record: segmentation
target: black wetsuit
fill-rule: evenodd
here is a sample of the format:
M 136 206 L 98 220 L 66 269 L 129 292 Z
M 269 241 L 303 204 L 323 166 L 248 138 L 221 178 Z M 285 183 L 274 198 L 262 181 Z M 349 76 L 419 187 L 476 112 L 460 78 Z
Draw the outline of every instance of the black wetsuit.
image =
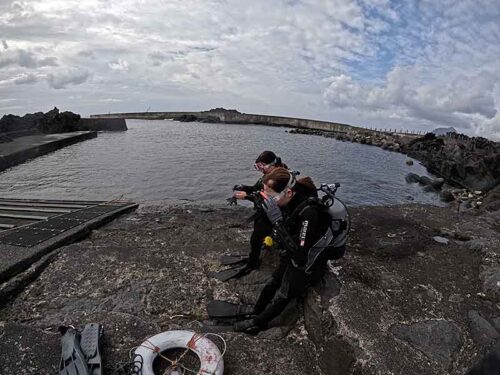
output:
M 325 252 L 315 263 L 310 273 L 306 273 L 304 269 L 307 259 L 308 250 L 325 234 L 330 221 L 325 209 L 317 205 L 310 205 L 304 206 L 303 203 L 307 198 L 316 196 L 303 192 L 299 189 L 289 203 L 283 210 L 284 222 L 273 227 L 273 237 L 283 249 L 279 266 L 274 272 L 271 279 L 264 287 L 256 303 L 254 311 L 257 315 L 254 321 L 260 328 L 266 328 L 267 323 L 280 314 L 291 300 L 299 296 L 310 286 L 322 279 L 327 267 L 327 260 L 332 258 L 332 254 Z M 345 248 L 341 248 L 333 254 L 333 258 L 340 258 L 343 254 Z
M 272 235 L 272 226 L 267 217 L 259 207 L 255 205 L 256 211 L 253 216 L 254 222 L 254 226 L 250 241 L 250 251 L 248 264 L 250 268 L 256 268 L 259 263 L 260 254 L 263 243 L 265 237 Z M 253 186 L 242 185 L 238 186 L 238 190 L 247 193 L 246 199 L 255 203 L 254 197 L 251 194 L 261 191 L 263 188 L 262 176 Z

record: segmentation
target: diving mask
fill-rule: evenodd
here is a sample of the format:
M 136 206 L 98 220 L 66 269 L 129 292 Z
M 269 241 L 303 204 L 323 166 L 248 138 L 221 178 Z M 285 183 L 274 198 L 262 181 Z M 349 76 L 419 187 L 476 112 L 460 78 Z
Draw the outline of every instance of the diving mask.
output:
M 282 191 L 278 193 L 273 191 L 272 193 L 268 192 L 261 192 L 261 195 L 265 198 L 270 197 L 276 202 L 277 202 L 286 194 L 288 190 L 290 190 L 295 186 L 296 180 L 294 174 L 290 173 L 290 178 L 286 186 L 285 187 Z
M 256 170 L 257 170 L 263 173 L 265 173 L 268 169 L 276 164 L 276 160 L 274 160 L 274 161 L 268 164 L 266 164 L 259 162 L 254 164 L 255 171 Z

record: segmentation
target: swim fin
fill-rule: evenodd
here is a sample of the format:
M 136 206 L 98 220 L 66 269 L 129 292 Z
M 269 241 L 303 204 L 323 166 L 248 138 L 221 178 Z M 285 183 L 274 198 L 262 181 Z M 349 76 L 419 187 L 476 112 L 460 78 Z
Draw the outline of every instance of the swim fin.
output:
M 100 339 L 103 334 L 103 326 L 98 323 L 90 323 L 85 325 L 85 326 L 81 333 L 81 341 L 80 343 L 82 352 L 87 360 L 87 366 L 91 375 L 102 375 L 102 364 Z
M 229 302 L 217 300 L 211 300 L 207 305 L 207 312 L 209 317 L 213 319 L 225 319 L 241 317 L 246 317 L 250 316 L 254 314 L 254 305 L 234 304 Z
M 61 340 L 62 352 L 62 356 L 60 364 L 60 375 L 102 375 L 101 341 L 103 330 L 102 324 L 97 323 L 88 323 L 81 332 L 72 326 L 62 326 L 58 328 L 62 335 Z
M 210 273 L 209 276 L 217 279 L 224 282 L 229 280 L 233 278 L 236 278 L 241 277 L 251 272 L 252 268 L 251 268 L 246 264 L 242 265 L 237 265 L 234 267 L 226 269 L 221 271 L 215 272 Z
M 62 375 L 92 375 L 91 374 L 88 368 L 86 359 L 80 347 L 81 334 L 73 327 L 69 326 L 67 327 L 60 327 L 59 330 L 62 335 L 61 339 L 62 353 L 62 357 L 61 357 L 59 374 Z
M 223 265 L 233 265 L 242 263 L 247 262 L 249 258 L 245 255 L 235 254 L 225 254 L 221 256 L 220 260 L 220 264 Z
M 202 322 L 202 326 L 200 328 L 200 332 L 205 333 L 223 333 L 231 332 L 235 331 L 233 327 L 235 322 L 229 321 L 231 322 L 220 322 L 208 320 L 209 321 L 206 321 Z

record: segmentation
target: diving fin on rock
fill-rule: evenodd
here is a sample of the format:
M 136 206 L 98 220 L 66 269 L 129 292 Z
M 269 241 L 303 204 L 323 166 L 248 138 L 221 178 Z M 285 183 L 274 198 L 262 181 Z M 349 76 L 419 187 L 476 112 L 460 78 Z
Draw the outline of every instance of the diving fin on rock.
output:
M 59 373 L 61 375 L 102 375 L 101 340 L 103 329 L 102 325 L 98 323 L 88 323 L 81 332 L 72 326 L 62 326 L 58 328 L 62 335 L 61 338 L 62 354 Z
M 220 333 L 233 332 L 234 330 L 234 324 L 232 321 L 228 322 L 221 322 L 209 320 L 207 321 L 202 322 L 202 326 L 200 328 L 200 332 L 205 333 Z
M 221 256 L 220 260 L 220 264 L 223 265 L 233 265 L 242 263 L 247 262 L 249 258 L 245 255 L 233 254 L 225 254 Z
M 207 305 L 207 312 L 209 317 L 213 319 L 225 319 L 246 317 L 250 316 L 254 314 L 254 305 L 234 304 L 229 302 L 217 300 L 211 300 Z
M 221 271 L 210 273 L 209 276 L 217 279 L 224 282 L 229 280 L 233 278 L 236 278 L 241 277 L 251 272 L 252 269 L 246 264 L 242 265 L 237 265 L 234 267 L 226 269 Z
M 80 344 L 82 351 L 86 358 L 87 362 L 87 366 L 91 375 L 102 375 L 101 341 L 100 339 L 103 334 L 103 326 L 98 323 L 90 323 L 86 324 L 81 334 L 81 339 Z
M 81 334 L 73 327 L 69 326 L 67 327 L 60 327 L 59 330 L 62 335 L 61 339 L 62 353 L 59 370 L 59 375 L 91 375 L 91 374 L 88 368 L 86 359 L 80 347 Z

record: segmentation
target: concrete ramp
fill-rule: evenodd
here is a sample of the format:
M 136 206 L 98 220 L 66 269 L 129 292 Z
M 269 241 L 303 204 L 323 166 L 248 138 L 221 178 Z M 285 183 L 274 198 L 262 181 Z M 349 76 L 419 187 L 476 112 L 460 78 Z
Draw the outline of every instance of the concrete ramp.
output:
M 51 251 L 63 245 L 68 244 L 84 237 L 93 229 L 130 210 L 135 209 L 138 205 L 132 202 L 116 201 L 109 202 L 97 201 L 28 200 L 0 198 L 0 283 L 5 281 L 30 267 L 35 262 Z
M 19 137 L 10 142 L 0 144 L 0 172 L 4 170 L 25 162 L 29 160 L 49 153 L 67 146 L 93 138 L 97 137 L 97 131 L 80 131 L 76 132 L 53 134 L 39 134 Z

